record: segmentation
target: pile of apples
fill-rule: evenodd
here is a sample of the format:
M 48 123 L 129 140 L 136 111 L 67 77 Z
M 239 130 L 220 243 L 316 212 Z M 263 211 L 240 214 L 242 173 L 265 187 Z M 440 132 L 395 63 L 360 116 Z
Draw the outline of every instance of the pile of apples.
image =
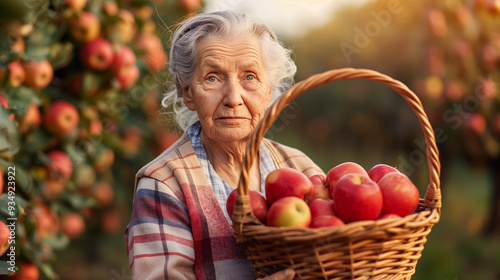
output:
M 249 195 L 252 212 L 259 221 L 268 226 L 279 227 L 289 227 L 316 228 L 332 226 L 341 226 L 351 222 L 393 218 L 400 218 L 413 213 L 417 208 L 420 198 L 418 189 L 407 176 L 388 164 L 378 164 L 372 167 L 368 172 L 359 164 L 352 162 L 344 162 L 334 167 L 326 174 L 316 174 L 309 178 L 301 172 L 291 168 L 283 168 L 274 170 L 266 177 L 265 186 L 265 197 L 258 191 L 250 190 Z M 226 206 L 229 216 L 232 217 L 237 193 L 237 188 L 229 196 Z

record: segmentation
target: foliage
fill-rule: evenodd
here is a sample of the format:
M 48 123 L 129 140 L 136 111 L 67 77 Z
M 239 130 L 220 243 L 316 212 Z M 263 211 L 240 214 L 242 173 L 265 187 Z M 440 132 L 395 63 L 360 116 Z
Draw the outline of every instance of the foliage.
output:
M 177 136 L 174 128 L 158 120 L 159 103 L 166 73 L 167 53 L 162 44 L 168 35 L 160 28 L 181 21 L 187 14 L 200 9 L 201 1 L 126 0 L 25 0 L 1 2 L 0 8 L 0 175 L 3 192 L 0 198 L 0 221 L 7 224 L 14 223 L 15 245 L 1 256 L 0 274 L 11 274 L 16 265 L 22 269 L 15 274 L 29 273 L 27 264 L 36 264 L 34 270 L 46 279 L 59 279 L 59 273 L 54 270 L 54 263 L 64 250 L 80 242 L 83 248 L 88 248 L 89 243 L 81 241 L 92 236 L 118 235 L 123 244 L 122 236 L 132 199 L 133 175 L 137 168 L 173 142 Z M 11 249 L 15 255 L 15 266 L 9 263 Z

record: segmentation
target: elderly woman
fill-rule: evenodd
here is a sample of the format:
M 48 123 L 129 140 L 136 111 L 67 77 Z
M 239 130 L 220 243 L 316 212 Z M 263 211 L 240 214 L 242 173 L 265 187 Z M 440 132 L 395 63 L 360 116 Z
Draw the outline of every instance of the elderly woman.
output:
M 175 77 L 176 90 L 165 96 L 163 105 L 176 111 L 178 124 L 185 132 L 180 139 L 137 173 L 135 196 L 131 220 L 126 232 L 127 249 L 131 271 L 134 279 L 256 279 L 255 274 L 241 247 L 236 243 L 231 226 L 231 221 L 226 211 L 226 201 L 229 194 L 237 185 L 247 144 L 251 135 L 273 98 L 292 82 L 296 69 L 287 49 L 282 46 L 274 34 L 266 25 L 243 14 L 226 11 L 200 14 L 184 22 L 174 34 L 170 54 L 169 70 Z M 251 168 L 250 188 L 263 192 L 264 182 L 268 173 L 278 168 L 291 167 L 303 172 L 308 176 L 323 172 L 310 159 L 298 150 L 264 139 L 259 149 L 258 159 Z M 263 279 L 293 279 L 294 272 L 288 269 Z

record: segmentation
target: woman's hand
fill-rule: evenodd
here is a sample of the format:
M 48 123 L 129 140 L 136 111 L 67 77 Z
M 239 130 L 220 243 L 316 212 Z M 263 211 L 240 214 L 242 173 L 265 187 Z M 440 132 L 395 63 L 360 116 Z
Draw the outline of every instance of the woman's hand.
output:
M 289 268 L 275 273 L 271 275 L 267 276 L 263 278 L 259 278 L 259 280 L 291 280 L 293 279 L 295 275 L 295 271 L 293 269 Z

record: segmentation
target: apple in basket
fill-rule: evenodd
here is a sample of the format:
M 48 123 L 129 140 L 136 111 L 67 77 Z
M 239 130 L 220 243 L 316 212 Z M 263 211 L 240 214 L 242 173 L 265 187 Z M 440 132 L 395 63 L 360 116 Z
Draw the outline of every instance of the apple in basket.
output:
M 319 216 L 326 215 L 333 216 L 335 215 L 334 206 L 334 201 L 332 200 L 327 200 L 319 198 L 317 198 L 312 200 L 309 204 L 310 212 L 311 210 L 311 215 L 312 219 Z
M 402 217 L 396 214 L 392 214 L 392 213 L 390 214 L 384 214 L 379 217 L 378 220 L 388 219 L 395 218 L 400 218 Z
M 249 190 L 250 205 L 252 209 L 252 213 L 261 223 L 266 224 L 266 219 L 268 211 L 268 205 L 266 200 L 260 192 L 253 190 Z M 234 189 L 228 197 L 226 204 L 226 209 L 228 214 L 231 219 L 233 214 L 233 213 L 236 202 L 237 193 L 238 189 Z
M 293 196 L 303 200 L 309 198 L 313 190 L 313 184 L 306 175 L 295 169 L 291 168 L 280 168 L 269 173 L 265 181 L 265 192 L 267 201 L 271 205 L 279 199 L 284 197 Z
M 310 200 L 312 200 L 318 198 L 327 199 L 331 199 L 329 188 L 327 182 L 327 178 L 325 174 L 315 174 L 309 178 L 313 184 L 313 189 L 312 194 Z
M 383 207 L 382 214 L 396 214 L 403 217 L 414 212 L 418 205 L 419 201 L 419 192 L 417 188 L 405 174 L 398 172 L 393 172 L 387 174 L 381 178 L 378 184 L 383 197 Z
M 332 195 L 336 215 L 342 219 L 345 223 L 363 220 L 374 220 L 381 216 L 383 204 L 383 196 L 378 184 L 373 181 L 367 176 L 356 174 L 346 174 L 337 182 Z
M 310 227 L 313 228 L 329 227 L 345 225 L 344 221 L 338 217 L 337 216 L 325 215 L 321 215 L 323 216 L 319 216 L 312 219 Z
M 377 183 L 378 183 L 383 176 L 389 173 L 394 172 L 399 172 L 399 170 L 394 167 L 391 166 L 386 164 L 378 164 L 374 166 L 369 170 L 368 174 L 371 179 Z
M 311 213 L 309 207 L 306 202 L 302 199 L 294 196 L 288 196 L 279 199 L 272 204 L 269 209 L 267 217 L 267 225 L 275 227 L 294 227 L 309 228 L 311 221 Z
M 328 181 L 331 196 L 333 197 L 333 192 L 335 187 L 337 183 L 342 177 L 343 176 L 347 174 L 353 174 L 351 173 L 362 175 L 368 177 L 368 174 L 364 168 L 358 164 L 353 162 L 345 162 L 335 166 L 331 169 L 329 171 L 327 174 L 327 183 Z

